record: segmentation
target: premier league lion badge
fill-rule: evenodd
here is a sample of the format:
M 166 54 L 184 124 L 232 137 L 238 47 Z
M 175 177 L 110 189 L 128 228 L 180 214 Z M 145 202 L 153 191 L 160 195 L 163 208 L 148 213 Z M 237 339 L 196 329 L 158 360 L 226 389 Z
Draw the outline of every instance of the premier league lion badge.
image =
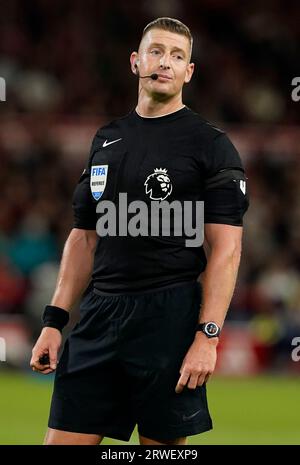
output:
M 144 184 L 145 186 L 145 192 L 149 195 L 150 199 L 155 200 L 164 200 L 171 194 L 172 190 L 172 184 L 169 176 L 167 173 L 167 169 L 160 168 L 156 168 L 153 173 L 148 176 Z

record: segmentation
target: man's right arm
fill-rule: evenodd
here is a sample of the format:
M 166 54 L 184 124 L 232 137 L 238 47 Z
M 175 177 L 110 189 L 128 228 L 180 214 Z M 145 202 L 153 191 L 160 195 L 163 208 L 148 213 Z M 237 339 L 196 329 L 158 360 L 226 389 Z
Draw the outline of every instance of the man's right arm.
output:
M 96 202 L 92 195 L 90 185 L 90 171 L 93 155 L 96 151 L 99 144 L 99 131 L 97 131 L 92 143 L 88 160 L 73 193 L 72 204 L 74 216 L 73 228 L 65 244 L 55 291 L 50 305 L 69 311 L 79 299 L 87 287 L 90 280 L 93 268 L 95 251 L 97 245 L 98 237 L 96 231 L 97 216 L 96 211 Z M 47 374 L 56 369 L 57 358 L 57 354 L 62 341 L 62 336 L 60 330 L 53 327 L 46 327 L 42 329 L 41 334 L 34 347 L 30 364 L 33 370 Z M 41 364 L 38 359 L 44 355 L 48 355 L 50 360 L 50 364 Z
M 72 308 L 79 299 L 85 290 L 90 280 L 92 272 L 94 260 L 94 256 L 98 237 L 95 230 L 88 230 L 73 228 L 66 242 L 63 253 L 55 291 L 52 299 L 51 304 L 68 311 Z
M 85 290 L 90 280 L 93 268 L 94 258 L 98 237 L 95 230 L 88 230 L 73 228 L 65 244 L 59 272 L 55 291 L 52 299 L 51 304 L 68 311 L 74 306 Z M 56 370 L 57 356 L 62 340 L 61 332 L 58 329 L 50 327 L 44 327 L 32 351 L 32 357 L 30 363 L 32 370 L 47 374 Z M 49 354 L 50 364 L 42 365 L 39 361 L 39 357 Z

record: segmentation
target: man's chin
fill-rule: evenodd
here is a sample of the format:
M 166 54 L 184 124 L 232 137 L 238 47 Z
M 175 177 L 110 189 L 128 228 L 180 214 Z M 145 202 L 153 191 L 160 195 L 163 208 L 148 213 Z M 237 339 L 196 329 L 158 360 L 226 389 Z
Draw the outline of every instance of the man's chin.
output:
M 163 102 L 164 101 L 170 100 L 175 94 L 168 92 L 160 91 L 156 90 L 151 92 L 151 95 L 153 99 L 154 100 Z

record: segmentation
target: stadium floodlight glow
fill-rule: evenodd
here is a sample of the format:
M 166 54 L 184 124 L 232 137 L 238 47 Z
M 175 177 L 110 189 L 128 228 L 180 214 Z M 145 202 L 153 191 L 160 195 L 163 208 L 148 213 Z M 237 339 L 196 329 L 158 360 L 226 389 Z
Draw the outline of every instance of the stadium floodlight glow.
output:
M 6 101 L 6 83 L 4 78 L 0 77 L 0 101 Z

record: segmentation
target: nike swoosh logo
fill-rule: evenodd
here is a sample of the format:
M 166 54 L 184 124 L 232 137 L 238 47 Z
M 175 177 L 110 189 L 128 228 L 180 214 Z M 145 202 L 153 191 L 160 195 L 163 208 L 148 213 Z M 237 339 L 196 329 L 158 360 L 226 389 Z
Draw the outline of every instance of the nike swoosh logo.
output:
M 111 141 L 112 142 L 108 142 L 106 139 L 105 142 L 103 143 L 103 147 L 105 147 L 116 142 L 120 141 L 122 138 L 119 138 L 119 139 Z
M 197 411 L 191 415 L 187 416 L 184 414 L 182 418 L 183 420 L 184 421 L 185 421 L 189 420 L 193 418 L 201 412 L 201 409 Z

